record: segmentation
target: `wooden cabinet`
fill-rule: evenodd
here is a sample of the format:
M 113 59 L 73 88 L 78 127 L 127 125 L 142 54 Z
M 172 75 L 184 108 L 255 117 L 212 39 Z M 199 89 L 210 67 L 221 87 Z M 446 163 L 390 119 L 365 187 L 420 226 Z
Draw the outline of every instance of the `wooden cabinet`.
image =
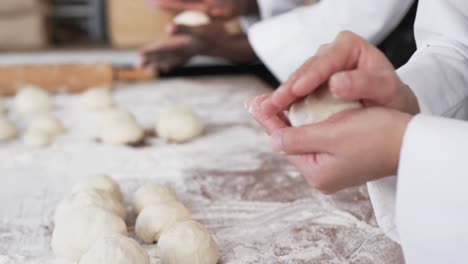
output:
M 148 43 L 158 41 L 162 41 L 168 38 L 165 28 L 167 24 L 172 21 L 174 14 L 161 10 L 154 6 L 149 4 L 147 0 L 107 0 L 109 36 L 112 44 L 117 47 L 139 47 Z

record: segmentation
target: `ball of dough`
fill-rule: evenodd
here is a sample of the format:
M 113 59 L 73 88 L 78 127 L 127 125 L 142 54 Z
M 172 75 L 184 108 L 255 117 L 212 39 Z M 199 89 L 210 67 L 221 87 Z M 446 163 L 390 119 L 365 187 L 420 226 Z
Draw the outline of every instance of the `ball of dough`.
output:
M 2 98 L 0 98 L 0 116 L 1 116 L 6 113 L 7 109 L 5 104 L 4 103 Z
M 68 195 L 62 201 L 57 208 L 55 214 L 54 218 L 55 222 L 59 222 L 61 218 L 65 216 L 74 210 L 81 208 L 91 207 L 95 207 L 103 209 L 108 211 L 118 216 L 123 219 L 127 218 L 126 217 L 126 211 L 124 207 L 120 201 L 115 199 L 110 193 L 105 191 L 101 189 L 90 189 L 86 190 L 82 190 Z
M 202 26 L 210 23 L 211 21 L 210 17 L 204 13 L 203 12 L 195 11 L 184 11 L 176 16 L 173 20 L 174 24 L 180 25 L 191 26 Z
M 44 90 L 40 88 L 33 86 L 26 86 L 19 91 L 16 95 L 14 99 L 14 106 L 16 111 L 21 114 L 28 115 L 40 113 L 47 112 L 51 111 L 53 109 L 54 105 L 53 101 L 49 94 Z
M 16 124 L 11 120 L 6 117 L 4 117 L 0 116 L 0 141 L 3 141 L 12 139 L 16 137 L 18 133 L 18 130 Z
M 116 234 L 127 235 L 127 229 L 124 221 L 119 217 L 103 209 L 92 207 L 82 208 L 72 211 L 55 224 L 51 243 L 53 251 L 56 255 L 67 259 L 73 262 L 77 262 L 91 247 L 96 241 L 109 235 Z
M 100 134 L 100 139 L 105 143 L 121 145 L 128 144 L 136 143 L 140 141 L 144 138 L 144 128 L 139 124 L 134 116 L 129 112 L 125 110 L 121 109 L 116 109 L 106 112 L 102 123 Z
M 23 142 L 27 147 L 41 148 L 45 147 L 49 145 L 53 142 L 54 138 L 54 135 L 38 129 L 29 129 L 24 133 L 23 138 Z
M 173 107 L 162 112 L 159 116 L 156 126 L 156 131 L 159 136 L 160 137 L 166 140 L 178 142 L 184 142 L 195 138 L 201 135 L 204 129 L 204 124 L 200 118 L 194 111 L 187 107 Z
M 64 133 L 65 130 L 60 120 L 52 115 L 50 114 L 43 114 L 34 118 L 32 122 L 31 121 L 30 129 L 33 130 L 38 130 L 44 132 L 53 136 L 56 136 L 62 133 Z
M 139 238 L 146 243 L 150 244 L 159 240 L 161 233 L 166 230 L 175 223 L 191 219 L 190 212 L 181 203 L 174 201 L 154 204 L 143 209 L 138 216 L 136 220 L 135 231 Z
M 184 264 L 188 263 L 195 264 L 215 264 L 218 262 L 220 255 L 218 246 L 213 238 L 207 229 L 199 223 L 192 220 L 181 222 L 175 224 L 171 227 L 163 232 L 157 244 L 158 250 L 163 264 Z
M 120 235 L 115 235 L 111 235 L 97 241 L 93 246 L 80 260 L 79 264 L 150 264 L 149 254 L 133 239 Z
M 156 204 L 164 202 L 177 201 L 177 198 L 174 192 L 164 186 L 159 184 L 151 183 L 138 188 L 133 197 L 133 201 L 132 203 L 134 212 L 138 215 L 144 208 L 153 204 Z
M 81 190 L 97 189 L 105 191 L 111 194 L 114 199 L 121 202 L 123 201 L 123 196 L 119 185 L 114 179 L 109 176 L 105 175 L 100 175 L 88 178 L 78 183 L 72 188 L 72 193 L 83 191 Z
M 110 109 L 114 105 L 114 101 L 111 94 L 111 90 L 109 88 L 103 87 L 95 87 L 83 93 L 82 98 L 82 102 L 85 107 L 89 110 L 97 111 L 102 110 Z
M 301 100 L 293 104 L 290 109 L 288 117 L 292 125 L 296 127 L 308 124 L 318 123 L 327 119 L 333 115 L 342 111 L 359 108 L 363 105 L 358 101 L 345 101 L 334 96 L 326 86 L 322 86 L 313 93 Z

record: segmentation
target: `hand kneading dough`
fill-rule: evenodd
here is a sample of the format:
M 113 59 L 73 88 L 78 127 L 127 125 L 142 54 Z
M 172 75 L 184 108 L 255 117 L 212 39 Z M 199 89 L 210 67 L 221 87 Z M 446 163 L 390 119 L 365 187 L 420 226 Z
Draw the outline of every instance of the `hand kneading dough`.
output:
M 164 202 L 146 207 L 141 211 L 136 220 L 135 231 L 139 238 L 146 243 L 150 244 L 159 240 L 161 233 L 162 233 L 175 223 L 183 221 L 190 220 L 191 218 L 190 212 L 181 203 L 174 201 L 169 202 Z
M 23 138 L 23 142 L 26 146 L 31 147 L 40 148 L 45 147 L 49 145 L 53 142 L 54 138 L 55 137 L 51 134 L 46 132 L 38 129 L 29 129 L 24 133 Z
M 127 229 L 124 221 L 119 217 L 103 209 L 91 207 L 73 210 L 59 221 L 55 223 L 55 227 L 52 236 L 52 249 L 56 255 L 67 259 L 73 262 L 77 262 L 93 245 L 98 240 L 109 235 L 116 234 L 127 235 Z
M 53 136 L 56 136 L 64 132 L 65 130 L 60 120 L 50 114 L 43 114 L 39 116 L 35 118 L 34 118 L 30 126 L 31 131 L 32 130 L 38 130 L 44 132 Z
M 98 176 L 90 177 L 75 185 L 72 190 L 72 193 L 79 192 L 83 190 L 97 189 L 105 191 L 111 194 L 114 199 L 121 202 L 123 201 L 123 196 L 119 184 L 115 180 L 110 177 L 106 175 L 100 175 Z
M 203 12 L 195 11 L 184 11 L 176 16 L 173 20 L 174 24 L 180 25 L 191 26 L 202 26 L 210 23 L 211 21 L 210 17 L 204 13 Z
M 207 229 L 199 223 L 192 220 L 181 222 L 175 224 L 171 227 L 163 232 L 157 244 L 158 250 L 163 264 L 216 264 L 220 256 L 218 246 L 213 238 Z
M 18 133 L 17 127 L 15 123 L 6 117 L 4 117 L 0 116 L 0 141 L 4 141 L 12 139 L 16 137 Z
M 127 218 L 126 217 L 126 211 L 124 207 L 120 201 L 115 199 L 110 193 L 103 190 L 97 189 L 91 189 L 87 190 L 83 190 L 67 195 L 57 208 L 55 213 L 54 220 L 56 223 L 59 222 L 62 217 L 64 217 L 72 211 L 81 208 L 94 207 L 103 209 L 118 216 L 123 219 Z
M 121 145 L 128 144 L 136 143 L 140 141 L 144 138 L 144 131 L 143 127 L 139 124 L 134 116 L 129 112 L 125 110 L 121 109 L 115 109 L 107 112 L 104 118 L 100 133 L 101 140 L 105 143 Z
M 136 191 L 133 197 L 133 201 L 132 203 L 133 207 L 133 211 L 138 215 L 144 208 L 153 204 L 156 204 L 164 202 L 177 201 L 177 198 L 173 191 L 162 185 L 151 183 L 153 184 L 148 184 L 141 187 Z
M 110 109 L 114 104 L 110 89 L 109 88 L 101 87 L 95 87 L 83 93 L 82 98 L 82 102 L 85 107 L 90 110 L 98 110 L 96 111 Z
M 149 254 L 133 239 L 120 235 L 112 235 L 97 241 L 93 246 L 80 260 L 79 264 L 150 264 Z
M 202 121 L 198 115 L 188 107 L 173 107 L 168 109 L 160 114 L 156 126 L 156 131 L 159 137 L 169 141 L 184 142 L 195 138 L 201 135 L 204 129 L 204 125 Z
M 28 115 L 46 112 L 48 112 L 52 110 L 54 106 L 53 100 L 47 92 L 37 87 L 33 86 L 26 86 L 19 91 L 16 95 L 14 99 L 14 106 L 17 112 L 21 114 Z
M 317 123 L 325 120 L 335 114 L 345 110 L 354 109 L 362 107 L 361 103 L 357 101 L 345 101 L 335 97 L 326 86 L 322 86 L 313 93 L 301 100 L 293 104 L 289 111 L 289 119 L 292 125 L 296 127 L 309 124 Z

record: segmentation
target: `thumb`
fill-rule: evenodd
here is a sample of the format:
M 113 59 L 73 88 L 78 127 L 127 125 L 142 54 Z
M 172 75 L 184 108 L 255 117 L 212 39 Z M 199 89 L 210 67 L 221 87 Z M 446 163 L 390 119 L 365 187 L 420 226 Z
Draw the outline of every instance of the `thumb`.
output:
M 329 87 L 332 93 L 339 98 L 347 100 L 368 100 L 377 105 L 386 106 L 391 100 L 397 89 L 398 78 L 393 71 L 373 72 L 358 70 L 354 70 L 352 71 L 347 71 L 336 73 L 330 78 Z

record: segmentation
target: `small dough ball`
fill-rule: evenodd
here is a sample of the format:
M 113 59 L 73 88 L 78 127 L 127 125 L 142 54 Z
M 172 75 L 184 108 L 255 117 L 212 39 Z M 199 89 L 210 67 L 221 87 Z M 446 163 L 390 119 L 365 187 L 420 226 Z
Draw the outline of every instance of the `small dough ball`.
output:
M 176 16 L 173 20 L 174 24 L 180 25 L 191 26 L 201 26 L 209 24 L 211 20 L 209 16 L 202 12 L 196 11 L 184 11 Z
M 7 109 L 5 104 L 4 103 L 2 98 L 0 96 L 0 116 L 1 116 L 7 112 Z
M 77 183 L 72 189 L 72 193 L 78 192 L 83 190 L 96 189 L 102 190 L 107 192 L 111 194 L 114 199 L 121 202 L 123 201 L 123 196 L 119 185 L 114 179 L 109 176 L 105 175 L 100 175 L 92 177 L 86 179 L 81 182 Z
M 157 244 L 158 250 L 163 264 L 184 264 L 188 263 L 195 264 L 215 264 L 218 262 L 220 255 L 219 249 L 217 244 L 209 232 L 204 226 L 197 222 L 192 220 L 181 222 L 175 224 L 171 227 L 163 232 Z
M 150 259 L 148 254 L 135 240 L 121 235 L 115 234 L 104 238 L 97 241 L 93 246 L 80 260 L 79 264 L 150 264 Z
M 4 117 L 0 116 L 0 141 L 4 141 L 9 140 L 15 138 L 18 134 L 18 130 L 16 124 L 11 120 L 6 117 Z
M 26 86 L 19 91 L 16 95 L 14 99 L 14 106 L 17 112 L 24 115 L 28 115 L 46 112 L 50 112 L 54 106 L 53 100 L 49 94 L 44 90 L 38 87 L 34 86 Z
M 187 107 L 173 107 L 162 112 L 159 116 L 156 126 L 156 131 L 159 136 L 164 139 L 169 141 L 182 142 L 188 141 L 197 137 L 201 135 L 204 129 L 204 124 L 198 115 L 194 111 Z
M 43 114 L 39 116 L 35 118 L 34 118 L 30 126 L 31 131 L 32 130 L 38 130 L 54 136 L 64 133 L 65 130 L 60 120 L 52 115 L 50 114 Z
M 114 105 L 114 101 L 112 97 L 111 91 L 109 88 L 103 87 L 95 87 L 87 91 L 82 94 L 82 102 L 86 109 L 94 111 L 97 111 L 109 109 Z
M 55 213 L 54 220 L 55 222 L 59 222 L 61 218 L 65 216 L 74 210 L 81 208 L 91 207 L 95 207 L 103 209 L 108 211 L 118 216 L 123 219 L 127 218 L 126 217 L 126 211 L 124 207 L 120 201 L 115 199 L 110 193 L 105 191 L 101 189 L 90 189 L 86 190 L 83 190 L 67 195 L 57 208 Z
M 165 202 L 156 204 L 146 207 L 141 211 L 136 220 L 135 231 L 139 238 L 146 243 L 150 244 L 158 241 L 162 232 L 163 232 L 175 223 L 191 219 L 191 214 L 182 204 L 176 201 L 169 202 Z
M 325 120 L 337 113 L 347 110 L 361 108 L 362 104 L 358 101 L 345 101 L 334 96 L 328 88 L 327 86 L 322 86 L 313 93 L 301 100 L 293 104 L 290 109 L 288 117 L 292 125 L 296 127 L 309 124 L 317 123 Z
M 100 139 L 105 143 L 120 145 L 136 143 L 140 141 L 144 138 L 144 129 L 138 122 L 134 116 L 129 112 L 123 109 L 114 109 L 106 113 L 104 118 L 100 133 Z
M 54 140 L 54 136 L 49 133 L 46 132 L 38 129 L 28 129 L 23 136 L 23 142 L 26 146 L 36 148 L 42 148 L 47 146 L 51 144 Z
M 55 227 L 52 236 L 51 246 L 56 255 L 67 259 L 73 262 L 77 262 L 93 245 L 98 240 L 109 235 L 116 234 L 127 235 L 127 229 L 124 221 L 119 217 L 103 209 L 91 207 L 73 210 L 65 217 L 61 218 L 59 222 L 55 223 Z
M 177 201 L 177 198 L 174 192 L 164 186 L 159 184 L 151 183 L 138 188 L 133 197 L 133 201 L 132 203 L 135 214 L 138 215 L 144 208 L 153 204 L 156 204 L 164 202 Z

